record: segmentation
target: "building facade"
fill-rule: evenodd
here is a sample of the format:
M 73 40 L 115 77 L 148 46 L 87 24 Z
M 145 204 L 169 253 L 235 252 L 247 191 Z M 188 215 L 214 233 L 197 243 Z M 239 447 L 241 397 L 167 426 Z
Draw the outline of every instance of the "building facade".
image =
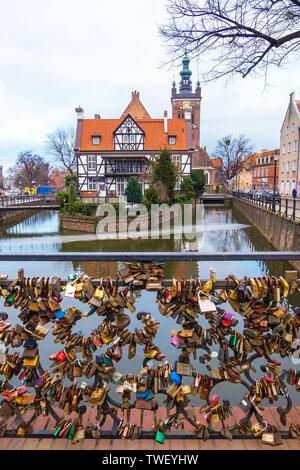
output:
M 3 189 L 4 187 L 4 182 L 3 171 L 3 167 L 4 166 L 0 165 L 0 189 Z
M 299 152 L 300 130 L 300 100 L 297 100 L 294 92 L 290 94 L 290 98 L 288 106 L 281 129 L 280 136 L 280 160 L 279 183 L 280 193 L 287 195 L 291 195 L 294 188 L 296 188 L 299 197 L 300 192 L 299 169 L 300 171 Z
M 204 173 L 206 182 L 206 189 L 215 186 L 215 190 L 216 189 L 224 184 L 223 177 L 221 170 L 221 160 L 218 158 L 211 158 L 208 154 L 205 145 L 203 148 L 201 147 L 194 151 L 192 157 L 192 169 L 202 169 Z
M 252 190 L 274 190 L 274 183 L 275 185 L 275 189 L 279 190 L 278 186 L 279 178 L 280 158 L 276 164 L 276 182 L 275 179 L 275 168 L 274 155 L 279 156 L 280 152 L 280 148 L 272 150 L 262 149 L 261 154 L 255 154 L 251 157 L 252 159 Z
M 96 114 L 93 119 L 85 119 L 82 107 L 76 108 L 77 118 L 77 125 L 75 146 L 74 150 L 77 157 L 77 171 L 80 195 L 85 198 L 92 197 L 118 197 L 123 195 L 130 177 L 135 176 L 140 182 L 143 193 L 150 186 L 153 163 L 164 148 L 170 149 L 173 161 L 178 165 L 180 175 L 178 183 L 179 187 L 183 175 L 190 175 L 191 165 L 192 144 L 191 121 L 187 115 L 185 119 L 169 119 L 165 110 L 163 119 L 152 119 L 139 99 L 139 92 L 133 91 L 131 101 L 119 119 L 101 119 L 100 115 Z
M 176 84 L 174 80 L 171 92 L 172 118 L 175 119 L 185 119 L 190 122 L 193 146 L 195 151 L 199 150 L 200 146 L 200 107 L 202 98 L 199 79 L 194 93 L 193 91 L 191 78 L 192 72 L 189 68 L 190 60 L 187 55 L 187 51 L 185 51 L 185 55 L 182 61 L 183 68 L 180 72 L 180 76 L 179 91 L 177 92 Z

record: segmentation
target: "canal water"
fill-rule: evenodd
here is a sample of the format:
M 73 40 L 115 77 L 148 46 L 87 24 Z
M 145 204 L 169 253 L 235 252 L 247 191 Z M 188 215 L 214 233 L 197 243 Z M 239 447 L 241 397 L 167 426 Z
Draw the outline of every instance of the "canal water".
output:
M 221 206 L 205 206 L 202 223 L 193 229 L 197 235 L 194 240 L 172 236 L 167 239 L 143 239 L 111 240 L 99 239 L 95 235 L 60 229 L 58 212 L 54 211 L 41 211 L 30 216 L 25 220 L 10 226 L 0 226 L 0 252 L 17 253 L 96 252 L 147 252 L 201 251 L 206 252 L 236 252 L 273 251 L 273 248 L 238 210 Z M 209 278 L 210 267 L 216 268 L 218 279 L 225 278 L 231 273 L 240 279 L 245 276 L 260 276 L 265 274 L 279 276 L 287 269 L 294 269 L 286 262 L 241 261 L 223 262 L 178 262 L 165 262 L 165 277 L 169 278 L 175 275 L 181 279 L 199 277 L 203 279 Z M 26 277 L 55 275 L 64 279 L 72 273 L 84 272 L 94 278 L 107 276 L 115 277 L 122 264 L 114 262 L 94 262 L 45 261 L 41 262 L 0 262 L 0 274 L 7 274 L 10 279 L 16 278 L 18 269 L 23 266 Z M 170 363 L 176 360 L 179 352 L 171 345 L 170 329 L 180 328 L 172 318 L 165 319 L 159 312 L 155 301 L 156 293 L 144 291 L 137 294 L 136 313 L 131 315 L 130 331 L 143 326 L 136 316 L 137 311 L 151 312 L 152 316 L 160 321 L 160 329 L 154 341 L 165 354 Z M 229 398 L 232 405 L 236 407 L 247 391 L 242 384 L 230 384 L 225 382 L 214 388 L 222 399 Z M 128 362 L 128 346 L 123 347 L 123 357 L 116 367 L 121 373 L 138 373 L 143 360 L 142 346 L 137 346 L 136 356 Z M 53 337 L 51 331 L 40 346 L 40 359 L 44 368 L 49 367 L 49 356 L 59 351 L 59 345 L 53 343 Z M 90 316 L 77 323 L 74 332 L 81 329 L 86 337 L 99 322 L 99 316 Z M 0 302 L 1 311 L 6 311 L 12 324 L 20 322 L 18 318 L 19 311 L 12 308 L 5 308 L 1 297 Z M 87 305 L 66 297 L 61 304 L 63 309 L 73 305 L 82 311 L 87 311 Z M 253 378 L 259 378 L 263 376 L 260 366 L 264 363 L 259 359 L 253 364 L 257 371 L 251 373 Z M 280 360 L 283 368 L 295 368 L 290 359 L 283 359 L 273 354 L 274 359 Z M 287 307 L 299 305 L 299 295 L 295 294 L 286 301 Z M 299 395 L 290 386 L 290 395 L 295 405 L 300 405 Z M 201 374 L 209 373 L 204 365 L 192 359 L 193 363 Z M 236 331 L 243 332 L 243 320 L 241 316 Z M 192 397 L 191 404 L 204 404 L 198 397 Z M 218 366 L 218 361 L 214 359 L 209 363 L 213 369 Z M 210 327 L 202 317 L 199 321 L 203 327 Z M 285 405 L 285 400 L 280 397 L 276 405 Z M 224 308 L 232 312 L 230 304 L 224 304 Z M 199 349 L 198 357 L 206 351 Z M 218 347 L 213 345 L 211 349 L 218 351 Z M 187 378 L 184 383 L 191 383 Z M 154 360 L 155 367 L 159 364 Z

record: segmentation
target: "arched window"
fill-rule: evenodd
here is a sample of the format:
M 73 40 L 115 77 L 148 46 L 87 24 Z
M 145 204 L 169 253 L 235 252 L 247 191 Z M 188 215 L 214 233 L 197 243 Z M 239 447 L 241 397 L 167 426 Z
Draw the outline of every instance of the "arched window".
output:
M 209 174 L 207 171 L 205 174 L 205 178 L 206 184 L 209 184 Z

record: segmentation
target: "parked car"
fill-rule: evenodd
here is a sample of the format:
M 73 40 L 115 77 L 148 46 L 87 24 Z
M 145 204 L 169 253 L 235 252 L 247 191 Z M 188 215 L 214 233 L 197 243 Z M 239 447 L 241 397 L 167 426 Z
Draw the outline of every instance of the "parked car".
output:
M 261 190 L 253 190 L 252 193 L 252 198 L 256 198 L 254 199 L 258 200 L 262 199 L 263 191 Z
M 275 200 L 276 202 L 280 202 L 281 200 L 281 196 L 279 192 L 277 191 L 276 190 L 274 195 L 274 192 L 271 190 L 269 190 L 265 192 L 264 199 L 267 201 L 272 201 L 275 195 Z

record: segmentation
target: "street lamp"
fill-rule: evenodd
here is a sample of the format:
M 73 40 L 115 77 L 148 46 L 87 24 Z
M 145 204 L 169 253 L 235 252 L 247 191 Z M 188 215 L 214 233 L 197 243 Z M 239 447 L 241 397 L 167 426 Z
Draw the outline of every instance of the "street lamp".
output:
M 279 159 L 279 155 L 277 151 L 276 150 L 273 156 L 274 164 L 274 177 L 273 194 L 272 211 L 275 212 L 275 199 L 276 181 L 276 177 L 277 163 Z

